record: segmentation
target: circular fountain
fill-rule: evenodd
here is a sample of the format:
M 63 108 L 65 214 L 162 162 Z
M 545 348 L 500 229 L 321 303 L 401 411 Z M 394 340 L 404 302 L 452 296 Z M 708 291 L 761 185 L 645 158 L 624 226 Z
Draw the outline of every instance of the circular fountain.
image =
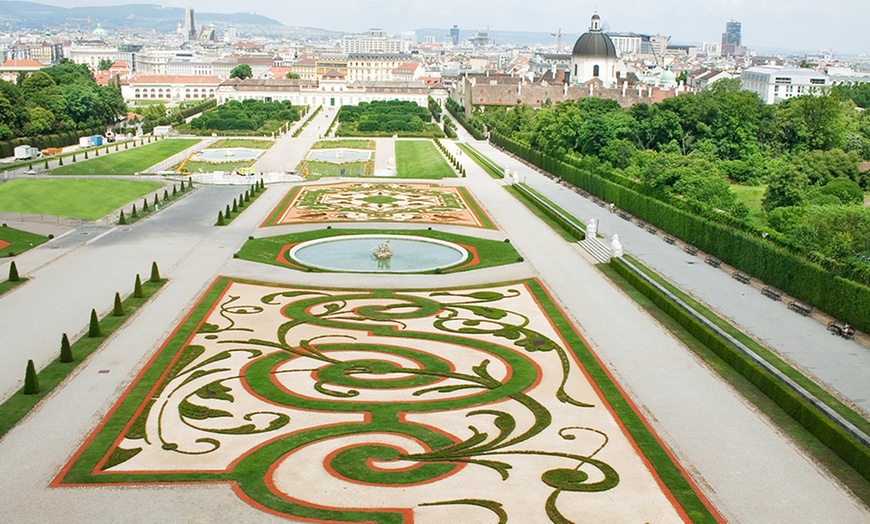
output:
M 390 235 L 368 234 L 366 235 L 345 235 L 308 241 L 293 247 L 287 255 L 291 260 L 299 264 L 319 269 L 333 271 L 375 273 L 417 273 L 447 268 L 458 264 L 468 259 L 468 250 L 456 244 L 440 240 L 410 235 Z

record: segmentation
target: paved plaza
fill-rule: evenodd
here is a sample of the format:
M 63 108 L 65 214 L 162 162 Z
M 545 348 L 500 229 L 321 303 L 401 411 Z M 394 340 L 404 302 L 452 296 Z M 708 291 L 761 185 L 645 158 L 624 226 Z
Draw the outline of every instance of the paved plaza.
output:
M 27 358 L 42 367 L 56 356 L 61 333 L 84 333 L 90 308 L 108 314 L 115 291 L 130 292 L 136 273 L 146 276 L 153 259 L 169 282 L 43 403 L 0 441 L 0 505 L 8 522 L 262 522 L 359 521 L 360 512 L 381 508 L 383 522 L 498 522 L 503 512 L 511 521 L 668 522 L 707 518 L 738 522 L 866 522 L 870 512 L 692 353 L 602 275 L 579 247 L 563 240 L 448 141 L 444 142 L 466 167 L 467 178 L 445 180 L 444 185 L 465 187 L 495 227 L 434 226 L 451 232 L 510 241 L 524 261 L 495 268 L 451 274 L 407 275 L 303 272 L 232 258 L 250 236 L 263 237 L 319 227 L 312 223 L 259 227 L 299 184 L 273 184 L 227 227 L 213 227 L 214 215 L 239 192 L 237 187 L 203 186 L 159 212 L 131 226 L 87 226 L 16 257 L 17 268 L 31 281 L 0 297 L 0 329 L 4 334 L 0 365 L 0 400 L 20 387 Z M 764 342 L 795 347 L 794 360 L 813 357 L 809 344 L 762 331 L 769 323 L 791 321 L 810 336 L 827 335 L 811 323 L 715 272 L 634 226 L 602 214 L 602 210 L 484 143 L 473 146 L 585 221 L 595 216 L 606 234 L 619 233 L 628 251 L 713 306 L 722 295 L 724 314 L 744 325 Z M 858 344 L 818 338 L 839 356 L 823 378 L 860 406 L 868 369 Z M 254 165 L 257 172 L 292 170 L 328 127 L 335 110 L 323 110 L 298 138 L 284 137 Z M 682 483 L 681 495 L 641 451 L 651 444 L 661 446 L 668 477 Z M 377 140 L 376 167 L 391 150 L 388 139 Z M 800 361 L 820 377 L 821 363 Z M 355 181 L 322 180 L 303 187 Z M 625 422 L 640 414 L 646 423 Z M 371 222 L 351 226 L 385 227 Z

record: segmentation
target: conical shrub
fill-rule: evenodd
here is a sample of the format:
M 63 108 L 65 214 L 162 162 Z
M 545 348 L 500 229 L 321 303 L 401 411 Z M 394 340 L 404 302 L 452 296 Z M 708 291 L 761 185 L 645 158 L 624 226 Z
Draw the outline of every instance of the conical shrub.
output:
M 138 298 L 143 298 L 144 295 L 141 280 L 139 275 L 137 273 L 134 286 L 133 297 Z
M 118 224 L 121 225 L 125 225 L 126 223 L 126 218 L 123 209 L 122 209 L 120 213 Z
M 218 214 L 216 225 L 219 226 L 223 226 L 225 225 L 225 221 L 224 216 L 222 211 L 219 211 Z
M 164 202 L 169 198 L 169 194 L 167 189 L 164 189 L 164 191 L 163 198 Z
M 72 161 L 74 164 L 77 160 L 76 161 L 76 156 L 74 153 L 72 156 Z
M 66 333 L 63 333 L 61 342 L 60 355 L 60 362 L 66 363 L 73 362 L 74 359 L 73 356 L 70 343 Z
M 137 209 L 135 203 L 132 205 L 131 217 L 136 217 L 138 216 Z
M 116 316 L 123 316 L 125 313 L 122 302 L 120 296 L 117 291 L 114 298 L 113 315 Z
M 98 318 L 95 310 L 92 309 L 90 318 L 88 334 L 89 338 L 94 338 L 102 336 Z
M 25 380 L 23 393 L 27 395 L 39 394 L 40 390 L 38 379 L 33 360 L 28 360 L 25 377 Z
M 225 216 L 228 220 L 231 216 L 231 212 L 229 204 L 226 205 L 225 214 Z
M 12 261 L 9 267 L 9 271 L 8 280 L 11 282 L 16 282 L 20 281 L 20 278 L 15 261 Z
M 59 167 L 64 165 L 63 161 L 63 157 L 59 157 L 58 161 L 58 165 Z
M 149 278 L 150 282 L 156 283 L 161 281 L 161 279 L 156 261 L 152 263 L 150 279 Z
M 87 160 L 88 158 L 88 153 L 86 150 L 84 153 L 84 159 Z
M 173 185 L 173 190 L 172 195 L 174 198 L 177 194 L 177 186 L 175 185 Z
M 234 214 L 238 212 L 238 208 L 236 199 L 234 198 L 232 207 L 232 211 Z
M 148 206 L 147 198 L 146 198 L 144 199 L 143 200 L 143 204 L 142 208 L 143 212 L 148 212 L 149 209 Z

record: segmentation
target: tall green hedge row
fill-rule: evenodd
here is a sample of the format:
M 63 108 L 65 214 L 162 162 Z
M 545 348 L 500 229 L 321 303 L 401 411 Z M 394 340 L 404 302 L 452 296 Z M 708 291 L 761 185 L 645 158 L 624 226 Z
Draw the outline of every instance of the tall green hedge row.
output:
M 793 418 L 856 470 L 866 479 L 870 480 L 870 450 L 798 395 L 774 376 L 729 344 L 722 338 L 635 273 L 621 259 L 613 258 L 610 264 L 613 269 L 675 320 L 683 327 L 775 402 Z
M 73 130 L 55 134 L 30 137 L 22 137 L 0 141 L 0 158 L 9 157 L 14 155 L 14 148 L 21 145 L 29 145 L 41 150 L 47 148 L 58 148 L 76 144 L 78 143 L 79 137 L 86 136 L 99 135 L 105 133 L 105 127 L 98 127 L 85 130 Z
M 485 131 L 482 125 L 475 120 L 469 120 L 466 116 L 462 106 L 452 99 L 448 98 L 445 105 L 449 113 L 477 140 L 485 140 Z
M 184 123 L 186 118 L 217 106 L 217 99 L 207 99 L 207 100 L 173 111 L 169 114 L 161 118 L 153 120 L 147 120 L 141 124 L 143 133 L 150 133 L 154 127 Z
M 561 177 L 567 181 L 657 227 L 688 242 L 693 242 L 698 248 L 747 273 L 864 331 L 870 330 L 870 287 L 844 278 L 776 244 L 772 241 L 689 212 L 640 192 L 637 187 L 626 186 L 546 155 L 528 146 L 512 140 L 496 132 L 492 132 L 490 138 L 492 142 L 546 171 Z

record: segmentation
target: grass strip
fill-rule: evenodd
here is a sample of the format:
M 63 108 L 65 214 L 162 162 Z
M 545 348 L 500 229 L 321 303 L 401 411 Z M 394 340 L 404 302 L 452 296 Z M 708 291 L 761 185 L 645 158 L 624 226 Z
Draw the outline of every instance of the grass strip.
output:
M 614 268 L 606 264 L 599 264 L 598 268 L 625 293 L 700 358 L 715 372 L 788 436 L 845 485 L 866 504 L 870 506 L 870 482 L 809 431 L 759 388 L 692 334 L 671 316 L 619 274 Z
M 164 139 L 157 142 L 127 150 L 86 160 L 80 160 L 51 170 L 49 174 L 56 175 L 132 175 L 143 172 L 158 163 L 199 143 L 200 139 Z
M 0 296 L 13 289 L 19 285 L 23 284 L 27 279 L 22 277 L 17 281 L 10 281 L 8 280 L 0 282 Z
M 265 189 L 264 187 L 260 186 L 261 181 L 251 186 L 246 190 L 248 194 L 248 200 L 244 201 L 244 192 L 238 198 L 234 200 L 236 209 L 234 213 L 232 207 L 228 204 L 224 210 L 220 211 L 223 220 L 222 224 L 220 217 L 215 225 L 218 226 L 223 226 L 228 225 L 250 205 L 251 205 Z
M 457 143 L 457 146 L 464 152 L 477 164 L 494 179 L 500 179 L 504 178 L 504 168 L 503 168 L 485 156 L 480 153 L 475 149 L 467 144 L 463 143 Z
M 10 244 L 0 249 L 0 257 L 5 257 L 20 254 L 24 252 L 48 241 L 49 237 L 44 236 L 12 228 L 4 225 L 0 229 L 0 240 L 4 241 Z
M 441 179 L 458 176 L 431 140 L 400 140 L 395 142 L 397 177 L 402 178 L 429 179 Z
M 157 283 L 146 281 L 142 284 L 143 295 L 140 299 L 131 295 L 122 302 L 126 314 L 122 316 L 115 316 L 110 312 L 99 321 L 102 337 L 88 337 L 86 333 L 70 345 L 75 361 L 68 363 L 60 362 L 59 356 L 38 373 L 38 380 L 40 387 L 40 393 L 32 395 L 25 395 L 22 388 L 0 405 L 0 439 L 32 410 L 36 405 L 73 372 L 75 368 L 99 348 L 105 340 L 122 327 L 129 317 L 144 304 L 166 283 L 165 278 Z M 60 348 L 60 337 L 58 337 L 58 353 Z M 25 371 L 22 367 L 22 376 Z
M 531 211 L 531 212 L 545 223 L 565 240 L 569 242 L 574 242 L 581 239 L 576 237 L 576 232 L 572 233 L 564 224 L 547 214 L 538 203 L 513 185 L 508 186 L 504 186 L 504 188 Z
M 678 306 L 662 293 L 630 270 L 621 259 L 613 259 L 610 264 L 612 268 L 670 316 L 724 362 L 753 385 L 800 425 L 846 464 L 852 467 L 854 474 L 863 477 L 863 483 L 856 484 L 856 493 L 863 493 L 862 497 L 870 493 L 870 489 L 863 485 L 870 481 L 870 450 L 860 442 L 834 423 L 756 363 L 729 345 L 726 341 Z M 840 467 L 838 473 L 856 483 L 855 477 Z

